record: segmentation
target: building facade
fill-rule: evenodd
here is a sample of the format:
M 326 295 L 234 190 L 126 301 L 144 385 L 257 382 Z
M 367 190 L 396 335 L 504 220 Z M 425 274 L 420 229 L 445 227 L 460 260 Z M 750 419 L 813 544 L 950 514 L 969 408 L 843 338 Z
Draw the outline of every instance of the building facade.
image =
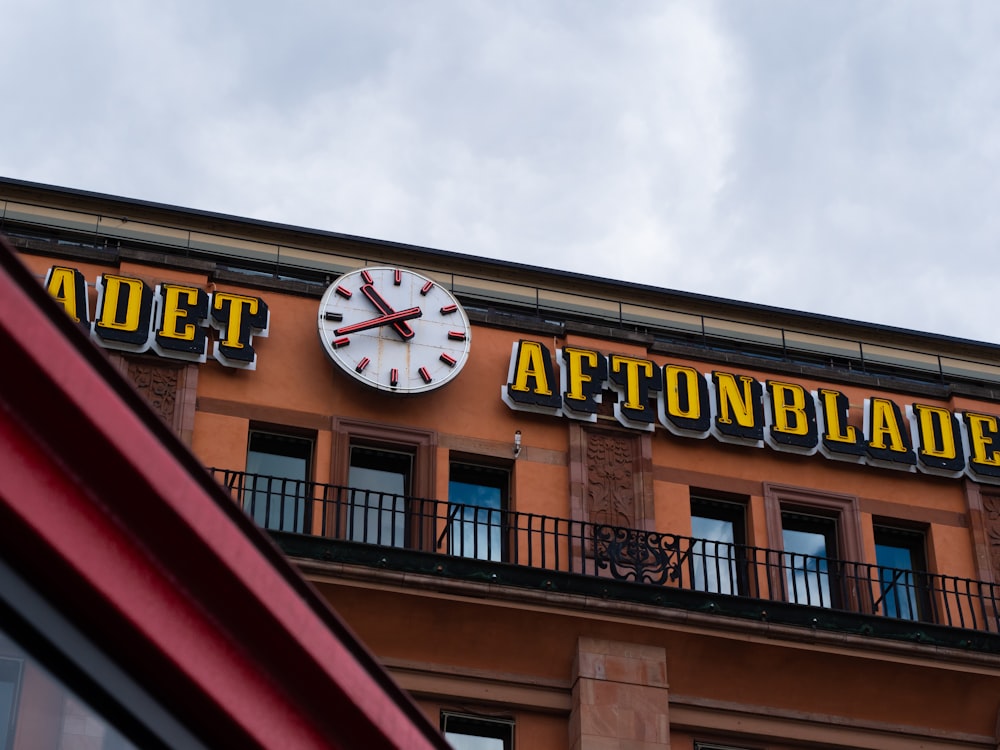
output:
M 0 225 L 40 283 L 145 398 L 249 517 L 256 521 L 458 748 L 725 748 L 996 748 L 1000 702 L 1000 625 L 996 583 L 1000 574 L 1000 347 L 389 243 L 7 180 L 0 182 Z

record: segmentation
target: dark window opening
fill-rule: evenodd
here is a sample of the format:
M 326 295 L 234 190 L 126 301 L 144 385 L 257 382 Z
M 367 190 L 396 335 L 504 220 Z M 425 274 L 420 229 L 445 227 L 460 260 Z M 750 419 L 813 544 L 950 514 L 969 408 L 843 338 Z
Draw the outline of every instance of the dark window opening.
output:
M 398 547 L 407 546 L 408 535 L 412 531 L 408 528 L 407 497 L 411 492 L 413 468 L 413 453 L 377 447 L 352 445 L 350 449 L 350 461 L 348 478 L 349 494 L 347 527 L 349 540 Z
M 270 529 L 303 533 L 309 530 L 311 512 L 311 463 L 313 443 L 310 439 L 256 431 L 251 431 L 248 444 L 247 465 L 248 484 L 244 502 L 245 511 L 261 526 Z
M 925 547 L 925 535 L 920 531 L 876 525 L 874 531 L 879 584 L 879 597 L 875 603 L 875 612 L 890 617 L 911 620 L 926 620 L 930 618 L 931 605 L 928 587 Z
M 513 750 L 514 721 L 509 719 L 498 719 L 442 712 L 441 717 L 441 729 L 446 739 L 455 750 Z
M 22 662 L 18 659 L 0 658 L 0 750 L 11 750 L 13 746 L 16 712 L 18 700 Z
M 503 468 L 454 462 L 450 465 L 449 486 L 449 554 L 485 560 L 499 561 L 507 559 L 507 542 L 505 530 L 505 513 L 508 508 L 510 472 Z
M 693 589 L 702 591 L 736 595 L 747 593 L 747 586 L 745 506 L 739 503 L 694 496 L 691 500 L 691 520 L 693 541 L 689 558 L 689 568 Z

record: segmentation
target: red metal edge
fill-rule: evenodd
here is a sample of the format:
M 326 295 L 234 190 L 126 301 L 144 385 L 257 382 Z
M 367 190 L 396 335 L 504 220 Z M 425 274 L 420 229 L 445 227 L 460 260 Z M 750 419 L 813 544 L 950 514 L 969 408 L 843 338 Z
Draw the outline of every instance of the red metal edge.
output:
M 233 503 L 27 272 L 4 240 L 0 255 L 0 441 L 6 465 L 0 476 L 0 553 L 10 565 L 24 572 L 50 601 L 63 607 L 85 633 L 112 653 L 125 652 L 121 665 L 210 743 L 225 746 L 294 747 L 448 748 L 438 731 L 260 531 L 236 509 Z

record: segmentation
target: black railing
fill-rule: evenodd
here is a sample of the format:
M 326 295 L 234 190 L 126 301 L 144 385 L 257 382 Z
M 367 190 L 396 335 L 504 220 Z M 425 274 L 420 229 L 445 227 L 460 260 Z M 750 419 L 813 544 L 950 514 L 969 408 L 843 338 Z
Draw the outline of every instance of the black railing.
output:
M 996 584 L 952 576 L 802 554 L 537 514 L 409 497 L 370 490 L 212 469 L 242 508 L 264 528 L 292 533 L 612 579 L 634 583 L 793 604 L 991 632 L 1000 632 L 1000 588 Z

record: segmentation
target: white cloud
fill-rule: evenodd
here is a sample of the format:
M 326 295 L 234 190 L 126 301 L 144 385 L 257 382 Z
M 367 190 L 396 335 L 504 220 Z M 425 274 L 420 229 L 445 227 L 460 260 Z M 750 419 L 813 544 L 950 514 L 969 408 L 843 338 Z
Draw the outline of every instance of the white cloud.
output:
M 624 6 L 573 2 L 294 3 L 96 2 L 7 2 L 0 95 L 12 113 L 0 149 L 0 172 L 9 176 L 531 263 L 739 299 L 999 341 L 985 306 L 999 280 L 992 261 L 1000 235 L 995 174 L 1000 156 L 1000 50 L 995 49 L 1000 7 L 967 3 L 634 2 Z

